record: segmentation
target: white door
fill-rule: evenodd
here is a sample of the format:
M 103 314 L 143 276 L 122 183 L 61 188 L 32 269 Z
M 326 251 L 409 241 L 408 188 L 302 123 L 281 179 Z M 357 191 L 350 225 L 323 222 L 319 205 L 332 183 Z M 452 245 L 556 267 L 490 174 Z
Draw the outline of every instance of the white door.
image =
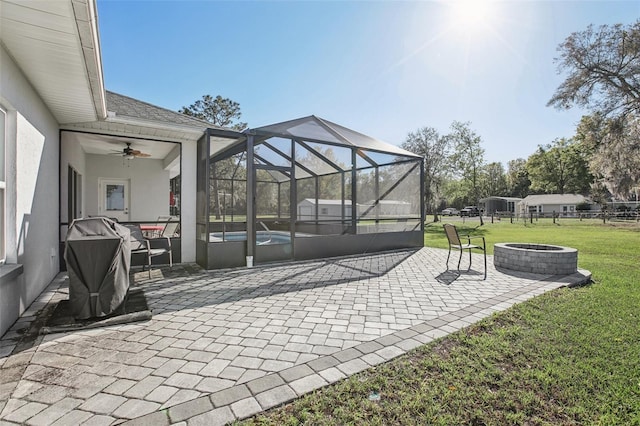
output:
M 99 181 L 100 202 L 99 203 L 99 215 L 114 218 L 121 222 L 125 222 L 129 221 L 129 180 L 125 179 L 101 179 Z

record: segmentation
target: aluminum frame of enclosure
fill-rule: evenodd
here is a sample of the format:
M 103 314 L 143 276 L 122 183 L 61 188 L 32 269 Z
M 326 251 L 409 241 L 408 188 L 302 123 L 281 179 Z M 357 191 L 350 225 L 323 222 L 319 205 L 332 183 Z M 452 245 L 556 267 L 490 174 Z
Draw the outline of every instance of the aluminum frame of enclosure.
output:
M 313 259 L 423 246 L 425 212 L 422 197 L 424 190 L 423 158 L 414 154 L 314 116 L 245 131 L 241 133 L 209 129 L 198 143 L 197 198 L 197 230 L 196 261 L 207 270 L 280 261 Z M 322 192 L 334 194 L 332 199 L 321 200 Z M 230 204 L 231 220 L 225 219 Z M 409 201 L 394 200 L 400 195 Z M 232 175 L 223 175 L 221 169 Z M 299 215 L 304 207 L 306 213 Z

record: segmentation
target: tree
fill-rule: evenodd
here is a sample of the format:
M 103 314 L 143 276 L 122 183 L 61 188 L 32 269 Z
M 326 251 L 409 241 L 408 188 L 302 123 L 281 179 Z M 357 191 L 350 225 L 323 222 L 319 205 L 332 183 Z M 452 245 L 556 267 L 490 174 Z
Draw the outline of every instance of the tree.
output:
M 561 56 L 555 59 L 559 73 L 567 71 L 568 75 L 564 82 L 559 86 L 547 105 L 563 109 L 568 109 L 575 105 L 589 108 L 605 117 L 623 117 L 640 113 L 640 33 L 640 19 L 634 23 L 627 26 L 620 24 L 610 26 L 604 25 L 596 28 L 592 24 L 584 31 L 572 33 L 558 48 Z
M 246 181 L 246 157 L 242 154 L 236 154 L 229 158 L 210 163 L 210 206 L 217 220 L 221 218 L 223 214 L 227 215 L 232 212 L 236 215 L 243 211 L 246 216 L 246 186 L 238 183 Z
M 507 196 L 507 180 L 503 165 L 499 162 L 488 163 L 484 168 L 483 179 L 483 188 L 482 193 L 486 196 Z
M 247 127 L 247 123 L 239 122 L 235 122 L 241 118 L 240 107 L 238 103 L 228 98 L 223 98 L 219 95 L 214 98 L 209 95 L 204 95 L 201 100 L 198 100 L 188 107 L 183 107 L 179 112 L 208 122 L 216 126 L 230 128 L 239 131 L 243 130 Z M 223 202 L 220 202 L 218 195 L 220 191 L 218 179 L 212 178 L 210 184 L 213 202 L 213 208 L 217 219 L 220 219 Z M 225 173 L 227 169 L 231 170 L 235 167 L 233 158 L 219 161 L 212 167 L 225 170 L 215 172 L 210 176 L 220 175 Z
M 538 193 L 578 193 L 587 194 L 594 177 L 589 172 L 587 158 L 580 145 L 574 141 L 561 138 L 545 146 L 539 146 L 537 151 L 528 158 L 527 169 L 531 183 L 531 190 Z
M 480 179 L 484 162 L 484 150 L 481 146 L 481 137 L 471 130 L 469 122 L 461 123 L 463 122 L 454 121 L 451 126 L 451 132 L 447 137 L 454 147 L 454 151 L 451 157 L 451 163 L 468 188 L 466 202 L 472 202 L 475 204 L 481 198 L 480 187 Z
M 597 114 L 582 117 L 576 131 L 576 138 L 590 154 L 589 166 L 591 171 L 597 178 L 598 183 L 607 187 L 612 193 L 621 198 L 627 199 L 632 189 L 640 184 L 640 119 L 630 116 L 612 119 L 603 117 Z M 600 193 L 603 188 L 592 188 Z
M 527 161 L 521 158 L 508 161 L 507 182 L 507 192 L 510 197 L 524 198 L 529 195 L 531 182 L 528 173 L 526 165 Z
M 188 107 L 183 107 L 179 112 L 190 116 L 204 120 L 216 126 L 230 128 L 238 131 L 242 131 L 247 127 L 247 123 L 237 121 L 241 116 L 240 107 L 238 103 L 228 98 L 223 98 L 219 95 L 214 98 L 209 95 L 204 95 L 201 100 L 198 100 Z
M 435 213 L 438 207 L 437 202 L 440 196 L 444 180 L 449 171 L 448 157 L 450 153 L 450 140 L 440 135 L 436 129 L 429 127 L 423 127 L 414 132 L 410 132 L 401 147 L 423 157 L 424 163 L 424 196 L 423 200 L 426 211 Z

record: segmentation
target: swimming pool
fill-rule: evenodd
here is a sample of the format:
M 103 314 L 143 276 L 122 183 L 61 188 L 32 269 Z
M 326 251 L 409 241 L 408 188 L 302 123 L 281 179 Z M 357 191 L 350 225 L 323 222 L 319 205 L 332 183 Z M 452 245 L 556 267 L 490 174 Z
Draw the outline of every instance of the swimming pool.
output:
M 291 238 L 289 232 L 275 231 L 256 231 L 256 245 L 265 245 L 286 244 L 291 243 Z M 212 242 L 239 241 L 246 241 L 247 239 L 246 231 L 234 231 L 232 232 L 215 232 L 209 234 L 209 241 Z

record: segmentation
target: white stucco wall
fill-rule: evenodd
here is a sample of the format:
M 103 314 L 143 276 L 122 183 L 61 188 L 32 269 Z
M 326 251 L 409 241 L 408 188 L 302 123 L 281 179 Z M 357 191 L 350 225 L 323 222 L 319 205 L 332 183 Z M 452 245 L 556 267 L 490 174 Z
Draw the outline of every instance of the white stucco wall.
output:
M 85 154 L 80 144 L 64 130 L 61 136 L 61 149 L 60 172 L 61 177 L 60 198 L 60 214 L 62 223 L 67 223 L 67 179 L 69 164 L 82 175 L 82 211 L 84 216 L 98 215 L 98 178 L 125 178 L 131 180 L 131 221 L 154 221 L 159 215 L 168 215 L 168 197 L 170 172 L 165 169 L 170 162 L 166 160 L 135 159 L 128 163 L 124 163 L 121 157 L 115 156 L 109 157 Z M 182 144 L 176 151 L 176 155 L 182 155 L 177 160 L 182 161 L 180 210 L 182 223 L 181 232 L 182 247 L 181 256 L 182 262 L 195 262 L 195 216 L 196 194 L 196 142 Z M 66 231 L 64 226 L 63 237 Z
M 196 258 L 196 193 L 197 195 L 196 184 L 197 144 L 195 141 L 191 143 L 182 143 L 182 150 L 181 179 L 181 201 L 180 199 L 182 228 L 181 227 L 182 257 L 182 262 L 195 262 Z
M 0 102 L 7 110 L 6 167 L 7 197 L 6 201 L 7 263 L 22 263 L 25 271 L 20 277 L 0 282 L 0 336 L 4 333 L 59 272 L 58 225 L 58 209 L 53 206 L 59 206 L 58 175 L 59 147 L 59 127 L 56 120 L 4 48 L 0 44 Z
M 82 186 L 84 191 L 86 175 L 85 155 L 80 144 L 74 142 L 69 140 L 69 132 L 61 132 L 61 148 L 60 171 L 60 221 L 63 223 L 68 223 L 68 170 L 69 166 L 73 167 L 82 177 Z M 85 198 L 83 193 L 81 211 L 84 216 L 85 208 Z
M 88 154 L 85 158 L 86 164 L 86 170 L 84 182 L 84 194 L 85 216 L 92 216 L 99 215 L 98 205 L 99 195 L 98 183 L 100 178 L 128 179 L 130 183 L 129 220 L 134 221 L 155 221 L 158 216 L 165 216 L 169 214 L 169 171 L 164 170 L 162 160 L 138 158 L 131 160 L 124 160 L 119 156 L 109 156 Z

